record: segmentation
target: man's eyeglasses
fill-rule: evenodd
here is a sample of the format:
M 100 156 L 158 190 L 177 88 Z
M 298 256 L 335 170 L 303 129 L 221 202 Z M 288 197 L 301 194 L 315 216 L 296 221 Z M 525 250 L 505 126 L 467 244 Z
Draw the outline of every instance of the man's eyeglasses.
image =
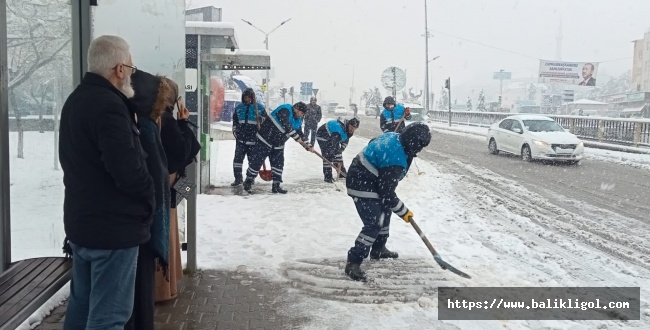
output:
M 138 67 L 125 64 L 122 64 L 123 66 L 131 68 L 132 70 L 131 74 L 133 74 L 137 72 L 137 68 Z M 113 68 L 114 69 L 116 69 L 120 66 L 118 65 Z

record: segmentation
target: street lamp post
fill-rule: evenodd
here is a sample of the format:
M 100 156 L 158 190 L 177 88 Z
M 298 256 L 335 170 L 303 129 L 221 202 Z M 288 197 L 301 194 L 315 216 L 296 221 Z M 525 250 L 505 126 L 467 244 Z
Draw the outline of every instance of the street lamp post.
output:
M 268 33 L 257 27 L 247 20 L 241 19 L 244 22 L 248 24 L 259 31 L 265 35 L 265 39 L 264 42 L 266 46 L 266 50 L 268 51 L 269 47 L 269 35 L 275 31 L 283 25 L 292 19 L 293 18 L 290 18 L 282 22 Z M 269 79 L 270 70 L 266 70 L 266 93 L 266 106 L 269 107 L 270 97 L 270 90 L 269 85 L 270 77 Z
M 428 42 L 429 36 L 428 27 L 427 4 L 427 0 L 424 0 L 424 7 L 425 29 L 425 85 L 425 112 L 429 112 L 429 69 Z
M 352 104 L 352 100 L 354 99 L 354 84 L 355 68 L 354 64 L 352 64 L 344 63 L 343 66 L 351 66 L 352 68 L 352 77 L 350 91 L 349 104 Z
M 430 103 L 430 92 L 429 90 L 430 82 L 428 78 L 429 74 L 428 76 L 429 71 L 428 64 L 429 63 L 438 59 L 441 56 L 435 56 L 434 58 L 427 60 L 427 70 L 426 74 L 427 78 L 426 81 L 427 93 L 425 98 L 426 100 L 425 102 L 427 106 L 426 112 L 430 111 L 430 109 L 428 108 L 431 104 Z
M 500 69 L 500 91 L 499 96 L 501 97 L 503 96 L 502 92 L 503 86 L 503 74 L 501 74 L 505 71 L 504 69 Z

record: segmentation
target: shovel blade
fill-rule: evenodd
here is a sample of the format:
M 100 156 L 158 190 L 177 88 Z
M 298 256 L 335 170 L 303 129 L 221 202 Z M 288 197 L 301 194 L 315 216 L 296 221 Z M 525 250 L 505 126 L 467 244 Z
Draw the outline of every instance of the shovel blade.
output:
M 261 170 L 260 172 L 259 170 L 259 175 L 262 180 L 267 181 L 272 181 L 272 174 L 271 170 Z

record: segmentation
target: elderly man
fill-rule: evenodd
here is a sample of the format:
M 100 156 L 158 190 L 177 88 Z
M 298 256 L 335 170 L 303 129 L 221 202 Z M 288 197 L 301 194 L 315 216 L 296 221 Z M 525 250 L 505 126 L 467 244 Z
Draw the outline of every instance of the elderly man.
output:
M 73 266 L 69 300 L 63 329 L 123 329 L 132 312 L 138 253 L 138 246 L 149 241 L 154 205 L 154 183 L 148 171 L 139 138 L 140 133 L 136 125 L 135 108 L 129 99 L 135 96 L 130 77 L 135 71 L 127 42 L 119 37 L 105 35 L 92 40 L 88 50 L 88 71 L 81 82 L 67 99 L 62 109 L 60 125 L 59 158 L 64 174 L 65 195 L 64 200 L 64 224 L 66 236 L 65 250 L 73 256 Z

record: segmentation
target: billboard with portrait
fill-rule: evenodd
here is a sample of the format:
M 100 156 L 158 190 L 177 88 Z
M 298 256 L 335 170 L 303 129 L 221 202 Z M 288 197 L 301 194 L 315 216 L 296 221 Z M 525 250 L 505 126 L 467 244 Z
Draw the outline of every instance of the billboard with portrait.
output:
M 555 83 L 568 85 L 585 86 L 596 86 L 598 68 L 599 62 L 570 62 L 560 61 L 540 60 L 538 80 L 541 83 Z

